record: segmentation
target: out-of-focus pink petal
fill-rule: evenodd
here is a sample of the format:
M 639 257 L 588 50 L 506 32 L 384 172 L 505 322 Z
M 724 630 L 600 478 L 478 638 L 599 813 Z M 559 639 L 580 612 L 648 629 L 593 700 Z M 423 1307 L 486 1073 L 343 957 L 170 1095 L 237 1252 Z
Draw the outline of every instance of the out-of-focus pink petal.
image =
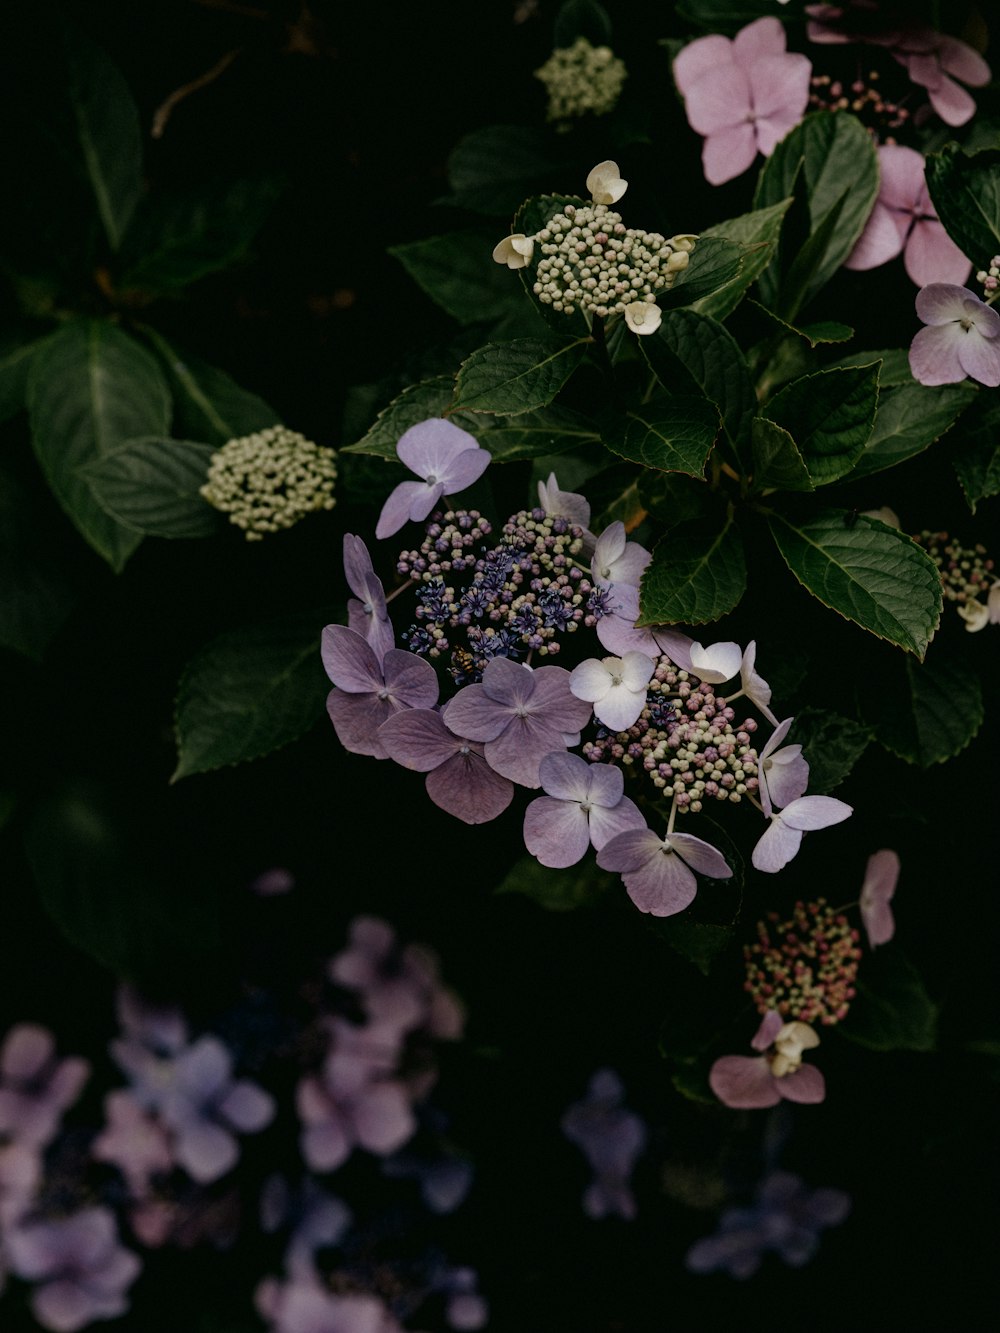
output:
M 939 35 L 937 46 L 937 53 L 942 67 L 946 73 L 966 84 L 976 87 L 987 85 L 991 78 L 991 69 L 983 57 L 966 43 L 950 35 Z
M 29 1081 L 36 1077 L 53 1057 L 55 1050 L 54 1037 L 49 1030 L 37 1024 L 21 1023 L 13 1027 L 7 1035 L 0 1050 L 0 1074 L 9 1079 L 20 1082 Z
M 997 387 L 1000 383 L 1000 339 L 986 337 L 977 329 L 961 330 L 956 342 L 958 360 L 961 367 L 967 374 L 980 383 L 989 387 Z M 991 310 L 991 314 L 997 313 Z
M 673 65 L 674 80 L 679 92 L 686 97 L 692 85 L 704 75 L 713 71 L 718 72 L 720 66 L 731 63 L 733 58 L 733 44 L 727 37 L 713 34 L 692 41 L 682 49 L 675 59 Z
M 197 1183 L 204 1184 L 217 1180 L 235 1166 L 239 1156 L 238 1144 L 233 1134 L 218 1125 L 202 1119 L 194 1119 L 175 1134 L 174 1154 L 178 1163 Z
M 784 1025 L 784 1020 L 779 1012 L 774 1009 L 769 1009 L 763 1016 L 757 1032 L 751 1041 L 751 1046 L 758 1051 L 765 1051 L 772 1044 Z
M 914 378 L 924 385 L 933 386 L 958 382 L 966 378 L 966 373 L 959 360 L 959 340 L 962 332 L 956 323 L 945 324 L 941 323 L 919 330 L 912 341 L 909 353 L 909 367 Z
M 353 1116 L 355 1129 L 359 1143 L 369 1151 L 382 1155 L 394 1152 L 412 1137 L 416 1129 L 416 1122 L 408 1095 L 402 1085 L 394 1081 L 385 1081 L 370 1086 L 355 1103 Z
M 86 1327 L 97 1314 L 92 1298 L 76 1281 L 66 1278 L 49 1282 L 32 1292 L 31 1307 L 36 1319 L 41 1326 L 56 1333 L 73 1333 Z M 117 1310 L 107 1311 L 108 1317 L 124 1312 L 128 1302 L 120 1296 Z
M 722 130 L 708 137 L 703 144 L 702 161 L 705 178 L 710 184 L 720 185 L 742 174 L 752 165 L 758 151 L 755 131 L 751 124 L 744 123 L 729 129 Z
M 234 1127 L 244 1133 L 257 1133 L 271 1123 L 276 1112 L 275 1099 L 271 1094 L 250 1081 L 238 1079 L 219 1105 L 218 1112 Z
M 730 1055 L 718 1058 L 711 1067 L 708 1078 L 711 1089 L 723 1104 L 734 1109 L 757 1109 L 777 1105 L 781 1098 L 777 1085 L 779 1081 L 771 1074 L 768 1062 L 763 1056 L 755 1057 Z
M 786 51 L 786 40 L 784 26 L 775 16 L 765 16 L 754 21 L 742 28 L 733 38 L 733 57 L 743 68 L 750 69 L 763 60 L 782 56 Z
M 532 801 L 525 811 L 523 830 L 524 841 L 528 851 L 543 865 L 554 868 L 564 868 L 578 863 L 590 848 L 590 831 L 588 817 L 577 802 L 543 796 Z
M 923 211 L 927 211 L 925 195 L 925 160 L 922 154 L 913 148 L 897 145 L 881 145 L 878 150 L 878 159 L 880 178 L 879 202 L 888 208 L 912 214 L 924 205 Z
M 844 267 L 856 271 L 866 271 L 890 261 L 902 252 L 912 221 L 912 216 L 889 209 L 877 201 L 863 231 L 851 253 L 845 261 Z
M 815 1065 L 801 1064 L 799 1068 L 775 1081 L 779 1095 L 786 1099 L 801 1104 L 818 1104 L 825 1099 L 825 1080 L 821 1071 Z
M 890 941 L 893 937 L 895 929 L 893 914 L 889 904 L 894 895 L 900 869 L 899 855 L 891 849 L 881 849 L 869 857 L 859 900 L 860 913 L 870 947 L 875 948 Z
M 733 872 L 723 856 L 717 849 L 706 842 L 692 835 L 674 832 L 667 837 L 671 847 L 690 867 L 711 878 L 718 879 L 730 878 Z
M 972 264 L 948 235 L 940 221 L 933 219 L 920 219 L 914 225 L 904 250 L 904 263 L 907 274 L 916 285 L 923 286 L 936 282 L 964 285 L 972 271 Z
M 495 818 L 509 806 L 513 797 L 514 787 L 510 780 L 493 771 L 483 756 L 471 748 L 467 754 L 460 751 L 427 775 L 425 783 L 427 792 L 433 802 L 448 813 L 470 825 L 488 822 Z
M 755 115 L 758 121 L 765 120 L 784 127 L 782 135 L 801 119 L 807 107 L 810 87 L 811 63 L 805 55 L 794 53 L 766 56 L 756 61 L 748 71 Z

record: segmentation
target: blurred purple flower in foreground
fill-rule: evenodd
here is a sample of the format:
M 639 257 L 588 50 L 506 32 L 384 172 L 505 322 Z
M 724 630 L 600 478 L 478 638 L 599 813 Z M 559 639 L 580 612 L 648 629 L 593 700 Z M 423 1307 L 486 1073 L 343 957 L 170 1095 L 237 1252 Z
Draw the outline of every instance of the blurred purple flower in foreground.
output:
M 683 48 L 673 63 L 674 80 L 683 97 L 690 126 L 705 138 L 702 155 L 705 178 L 715 186 L 746 172 L 759 152 L 768 157 L 778 142 L 801 120 L 808 105 L 811 64 L 805 55 L 787 52 L 784 27 L 778 19 L 767 15 L 741 29 L 732 41 L 718 33 L 697 39 Z
M 45 1147 L 58 1131 L 63 1112 L 77 1099 L 90 1072 L 90 1064 L 81 1057 L 55 1058 L 55 1038 L 47 1029 L 36 1024 L 22 1023 L 10 1029 L 0 1049 L 0 1136 L 35 1147 Z
M 886 943 L 893 938 L 895 927 L 893 915 L 889 904 L 894 895 L 900 870 L 900 858 L 894 850 L 882 849 L 869 856 L 859 902 L 862 921 L 871 949 Z
M 546 795 L 533 800 L 526 809 L 523 828 L 526 849 L 547 867 L 561 868 L 576 864 L 592 845 L 598 850 L 620 832 L 645 826 L 644 819 L 634 802 L 624 796 L 624 776 L 621 769 L 606 765 L 591 765 L 575 754 L 556 752 L 545 756 L 538 769 L 541 785 Z
M 396 447 L 398 458 L 422 480 L 418 482 L 405 481 L 398 484 L 385 502 L 376 527 L 376 538 L 383 539 L 399 531 L 407 521 L 421 522 L 426 519 L 442 496 L 456 494 L 473 484 L 483 473 L 491 460 L 491 453 L 480 448 L 474 436 L 442 418 L 433 418 L 414 425 L 401 436 Z
M 297 1274 L 284 1283 L 274 1278 L 266 1278 L 257 1287 L 254 1297 L 258 1312 L 268 1323 L 272 1333 L 401 1333 L 400 1326 L 378 1297 L 365 1294 L 338 1295 L 323 1287 L 317 1277 Z
M 773 1106 L 783 1099 L 810 1104 L 820 1103 L 825 1097 L 825 1081 L 821 1072 L 814 1066 L 802 1064 L 802 1051 L 819 1046 L 819 1037 L 807 1023 L 797 1022 L 786 1023 L 776 1009 L 765 1014 L 751 1045 L 760 1055 L 753 1057 L 735 1055 L 719 1057 L 709 1071 L 709 1083 L 714 1093 L 725 1105 L 735 1109 L 757 1109 Z
M 799 1177 L 787 1172 L 773 1171 L 758 1185 L 752 1207 L 728 1209 L 722 1214 L 716 1234 L 696 1242 L 687 1252 L 685 1264 L 689 1271 L 700 1274 L 724 1271 L 734 1278 L 747 1279 L 757 1272 L 766 1253 L 773 1252 L 791 1267 L 801 1267 L 813 1257 L 818 1247 L 820 1234 L 825 1228 L 841 1224 L 850 1212 L 850 1197 L 843 1191 L 824 1187 L 811 1192 Z
M 125 1292 L 138 1275 L 142 1264 L 135 1254 L 119 1245 L 114 1215 L 109 1208 L 93 1207 L 49 1221 L 36 1222 L 12 1230 L 5 1239 L 12 1272 L 35 1285 L 29 1302 L 39 1325 L 56 1333 L 73 1333 L 95 1320 L 116 1318 L 129 1308 Z
M 589 1217 L 596 1219 L 615 1214 L 630 1221 L 635 1216 L 636 1208 L 630 1185 L 633 1169 L 646 1144 L 647 1130 L 641 1118 L 623 1106 L 624 1089 L 619 1077 L 612 1069 L 600 1069 L 591 1077 L 585 1098 L 570 1106 L 564 1114 L 561 1124 L 563 1132 L 584 1154 L 594 1173 L 594 1179 L 584 1192 L 583 1207 Z
M 938 282 L 965 284 L 973 266 L 947 234 L 931 203 L 924 175 L 925 161 L 921 153 L 908 147 L 884 144 L 878 147 L 880 192 L 867 223 L 844 267 L 854 270 L 868 270 L 884 264 L 903 252 L 906 273 L 917 286 Z
M 933 283 L 921 289 L 916 298 L 916 312 L 926 327 L 917 332 L 911 344 L 908 360 L 912 374 L 920 383 L 931 386 L 959 382 L 967 376 L 989 387 L 1000 387 L 1000 315 L 965 287 L 947 283 Z

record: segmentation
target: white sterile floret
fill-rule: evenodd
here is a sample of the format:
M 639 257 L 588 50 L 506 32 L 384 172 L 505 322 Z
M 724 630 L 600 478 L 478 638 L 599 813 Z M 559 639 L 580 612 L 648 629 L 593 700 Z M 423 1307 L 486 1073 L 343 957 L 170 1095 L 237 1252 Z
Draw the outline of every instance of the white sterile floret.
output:
M 660 309 L 654 302 L 637 301 L 626 305 L 624 312 L 626 323 L 629 329 L 638 335 L 646 335 L 654 333 L 660 325 L 662 318 L 662 313 Z
M 966 631 L 977 632 L 986 626 L 990 621 L 989 609 L 987 605 L 979 601 L 970 601 L 956 607 L 958 614 L 965 622 Z
M 577 698 L 592 703 L 596 719 L 615 732 L 624 731 L 636 722 L 645 706 L 647 687 L 654 670 L 651 659 L 642 653 L 629 651 L 622 657 L 607 657 L 603 659 L 589 659 L 579 664 L 571 673 L 569 683 L 571 693 Z
M 506 264 L 509 269 L 519 269 L 525 267 L 530 263 L 534 249 L 534 239 L 527 237 L 522 233 L 518 233 L 505 238 L 498 243 L 492 253 L 493 260 L 500 264 Z
M 588 175 L 586 185 L 591 194 L 593 202 L 597 204 L 612 205 L 622 198 L 627 189 L 628 182 L 621 178 L 617 163 L 607 160 L 596 165 Z
M 212 456 L 206 482 L 198 492 L 213 507 L 229 515 L 229 520 L 244 531 L 247 540 L 261 540 L 264 535 L 292 526 L 308 513 L 330 509 L 336 504 L 332 493 L 337 473 L 334 450 L 320 446 L 283 426 L 274 426 L 250 435 L 231 440 Z

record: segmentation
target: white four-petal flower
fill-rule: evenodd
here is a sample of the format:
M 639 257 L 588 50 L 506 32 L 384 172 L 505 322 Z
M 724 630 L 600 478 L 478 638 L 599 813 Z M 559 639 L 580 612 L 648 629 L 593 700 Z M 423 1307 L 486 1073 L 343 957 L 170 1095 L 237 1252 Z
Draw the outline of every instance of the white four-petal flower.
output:
M 624 731 L 636 722 L 645 706 L 647 686 L 653 674 L 653 663 L 644 653 L 629 651 L 622 657 L 591 658 L 581 663 L 570 674 L 569 684 L 572 694 L 577 698 L 592 703 L 596 718 L 614 732 Z

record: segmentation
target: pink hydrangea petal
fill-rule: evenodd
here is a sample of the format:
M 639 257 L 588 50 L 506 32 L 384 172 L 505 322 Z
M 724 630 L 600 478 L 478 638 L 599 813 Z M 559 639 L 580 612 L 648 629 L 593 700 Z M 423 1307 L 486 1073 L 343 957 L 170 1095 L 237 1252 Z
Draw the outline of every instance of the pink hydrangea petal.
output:
M 908 213 L 919 211 L 925 193 L 925 160 L 922 154 L 913 148 L 897 145 L 881 145 L 878 150 L 878 160 L 880 176 L 879 200 L 886 207 Z
M 935 219 L 921 219 L 914 224 L 904 251 L 904 263 L 907 274 L 916 285 L 925 286 L 935 282 L 963 284 L 967 281 L 972 271 L 972 264 L 951 239 L 940 222 Z
M 79 1282 L 68 1278 L 63 1278 L 48 1283 L 32 1292 L 31 1307 L 36 1319 L 41 1326 L 56 1333 L 73 1333 L 86 1327 L 97 1314 L 92 1297 Z M 127 1303 L 122 1299 L 121 1312 L 127 1307 Z
M 422 772 L 428 772 L 437 768 L 458 752 L 463 742 L 447 728 L 440 713 L 428 708 L 414 708 L 395 713 L 384 722 L 379 732 L 379 739 L 389 757 L 405 767 Z
M 411 511 L 421 497 L 427 495 L 432 488 L 428 488 L 424 483 L 405 480 L 396 486 L 385 501 L 376 526 L 376 538 L 380 540 L 390 537 L 404 527 L 411 517 Z M 434 506 L 432 500 L 427 512 Z
M 691 86 L 685 98 L 686 114 L 692 129 L 705 136 L 711 136 L 745 124 L 752 134 L 747 118 L 751 108 L 751 95 L 749 79 L 745 71 L 733 65 L 728 65 L 704 75 Z
M 493 771 L 482 755 L 472 750 L 467 754 L 456 753 L 443 764 L 428 774 L 425 783 L 429 797 L 441 809 L 470 825 L 488 822 L 495 818 L 509 806 L 513 797 L 514 787 L 510 780 Z
M 976 101 L 963 87 L 944 75 L 937 87 L 928 88 L 928 95 L 933 109 L 948 126 L 955 128 L 965 125 L 974 116 L 976 109 Z
M 542 788 L 547 795 L 562 801 L 576 801 L 581 802 L 591 799 L 592 781 L 595 766 L 589 764 L 579 756 L 561 751 L 556 751 L 544 757 L 539 766 L 539 775 Z M 624 776 L 617 769 L 623 789 Z M 606 772 L 615 771 L 608 766 Z
M 610 809 L 614 807 L 623 799 L 624 785 L 624 775 L 621 769 L 616 766 L 608 764 L 587 764 L 587 789 L 585 795 L 579 799 L 587 799 L 591 804 Z M 547 793 L 554 794 L 546 787 Z
M 711 1089 L 723 1104 L 734 1109 L 759 1109 L 776 1105 L 782 1099 L 777 1087 L 778 1082 L 771 1073 L 768 1061 L 763 1057 L 748 1057 L 736 1055 L 731 1055 L 718 1058 L 710 1069 L 708 1079 Z
M 765 1051 L 774 1041 L 778 1033 L 784 1025 L 784 1020 L 781 1014 L 775 1009 L 769 1009 L 764 1015 L 757 1031 L 751 1042 L 751 1046 L 758 1051 Z
M 853 813 L 852 807 L 844 802 L 828 796 L 804 796 L 793 801 L 783 810 L 781 818 L 787 826 L 793 829 L 807 831 L 825 828 L 844 821 Z
M 178 1164 L 199 1184 L 205 1184 L 219 1179 L 235 1165 L 239 1157 L 239 1148 L 234 1135 L 220 1126 L 205 1120 L 196 1119 L 175 1133 L 174 1152 Z
M 371 1085 L 357 1101 L 353 1109 L 354 1128 L 360 1145 L 372 1152 L 382 1155 L 397 1151 L 416 1131 L 416 1123 L 409 1097 L 401 1084 L 393 1080 Z
M 938 35 L 937 52 L 941 65 L 945 72 L 964 83 L 975 87 L 984 86 L 991 81 L 991 68 L 982 56 L 966 43 L 950 35 Z
M 302 1155 L 307 1165 L 313 1170 L 321 1172 L 331 1171 L 342 1165 L 350 1155 L 354 1140 L 348 1137 L 345 1127 L 340 1120 L 330 1120 L 305 1127 L 300 1139 Z
M 61 1111 L 76 1101 L 89 1077 L 91 1070 L 91 1063 L 81 1057 L 69 1057 L 57 1064 L 52 1074 L 47 1091 L 47 1098 Z
M 276 1112 L 276 1102 L 271 1094 L 249 1080 L 237 1080 L 218 1106 L 219 1113 L 235 1128 L 244 1133 L 255 1133 L 265 1128 L 273 1119 Z
M 476 438 L 445 418 L 432 418 L 416 424 L 403 433 L 396 445 L 397 456 L 409 469 L 423 479 L 434 474 L 440 481 L 455 458 L 461 453 L 479 448 Z
M 749 70 L 762 61 L 782 56 L 786 51 L 786 40 L 784 26 L 778 19 L 770 15 L 758 19 L 743 27 L 733 38 L 733 58 L 744 68 Z
M 702 161 L 705 178 L 710 184 L 720 185 L 742 174 L 752 165 L 757 155 L 757 143 L 753 126 L 747 123 L 713 134 L 705 140 L 702 152 Z
M 538 483 L 539 505 L 550 516 L 560 516 L 577 525 L 585 530 L 585 547 L 594 541 L 593 535 L 586 533 L 591 513 L 589 502 L 579 493 L 560 491 L 556 477 L 552 471 L 547 481 Z
M 959 285 L 936 282 L 925 287 L 916 295 L 915 302 L 916 313 L 923 324 L 931 326 L 944 326 L 960 320 L 966 315 L 965 304 L 971 294 L 967 289 Z
M 761 787 L 762 801 L 766 814 L 770 815 L 772 805 L 781 808 L 789 805 L 803 795 L 807 788 L 809 777 L 809 763 L 802 757 L 800 744 L 786 747 L 771 757 L 768 766 L 764 769 Z
M 648 628 L 636 629 L 634 623 L 637 611 L 630 618 L 614 613 L 604 616 L 598 621 L 596 629 L 598 640 L 609 653 L 620 656 L 630 651 L 640 652 L 654 660 L 660 655 L 657 642 Z
M 328 676 L 337 687 L 350 693 L 365 693 L 382 688 L 384 678 L 374 651 L 362 635 L 342 625 L 329 625 L 324 628 L 321 641 L 321 653 L 324 667 Z
M 611 807 L 593 804 L 590 811 L 590 840 L 595 850 L 600 851 L 613 838 L 626 831 L 642 829 L 645 825 L 644 817 L 632 800 L 623 796 L 617 804 Z M 616 772 L 621 771 L 609 768 L 605 771 Z
M 711 878 L 718 879 L 730 878 L 733 872 L 721 853 L 708 843 L 692 835 L 681 833 L 669 834 L 668 840 L 672 849 L 693 869 Z
M 752 863 L 757 869 L 767 873 L 775 873 L 783 868 L 796 854 L 801 844 L 802 832 L 783 825 L 780 816 L 774 816 L 768 828 L 757 843 L 752 854 Z
M 590 848 L 590 830 L 588 818 L 578 803 L 544 796 L 531 801 L 525 812 L 523 830 L 524 841 L 528 851 L 543 865 L 554 868 L 564 868 L 578 863 Z
M 675 83 L 681 95 L 686 97 L 693 84 L 706 74 L 719 70 L 720 66 L 731 63 L 733 58 L 733 44 L 727 37 L 714 34 L 691 41 L 680 52 L 673 62 L 673 72 Z
M 987 387 L 1000 387 L 1000 339 L 985 337 L 976 327 L 967 331 L 962 330 L 957 340 L 957 353 L 959 364 L 966 374 Z
M 766 120 L 785 127 L 784 133 L 801 119 L 807 107 L 810 87 L 811 63 L 806 56 L 798 53 L 784 53 L 764 57 L 756 61 L 748 72 L 755 114 L 758 120 Z
M 647 828 L 628 831 L 617 836 L 606 844 L 600 851 L 597 858 L 597 863 L 600 868 L 621 873 L 636 871 L 662 849 L 663 841 L 655 832 Z
M 860 913 L 870 947 L 874 948 L 891 941 L 895 928 L 893 915 L 889 903 L 894 895 L 900 869 L 899 855 L 891 849 L 882 849 L 869 856 L 859 900 Z
M 889 209 L 877 201 L 859 239 L 844 264 L 846 268 L 855 271 L 866 271 L 890 261 L 902 252 L 912 221 L 912 216 Z
M 960 362 L 958 338 L 962 332 L 955 323 L 926 327 L 918 331 L 913 340 L 909 352 L 909 367 L 914 378 L 924 385 L 934 386 L 959 382 L 967 376 Z
M 33 1080 L 51 1059 L 55 1051 L 55 1039 L 49 1030 L 37 1024 L 23 1023 L 15 1026 L 9 1031 L 0 1050 L 0 1072 L 6 1078 L 19 1082 Z
M 694 640 L 678 631 L 664 629 L 656 630 L 655 638 L 659 647 L 671 660 L 678 668 L 689 671 L 693 669 L 691 662 L 691 651 L 695 644 Z
M 664 917 L 683 911 L 693 900 L 697 891 L 696 877 L 679 856 L 661 845 L 645 863 L 636 870 L 622 873 L 622 878 L 629 896 L 640 911 L 647 912 L 656 917 Z
M 815 1065 L 801 1064 L 798 1069 L 780 1078 L 775 1080 L 779 1094 L 786 1099 L 801 1104 L 818 1104 L 825 1099 L 825 1080 L 821 1071 Z

